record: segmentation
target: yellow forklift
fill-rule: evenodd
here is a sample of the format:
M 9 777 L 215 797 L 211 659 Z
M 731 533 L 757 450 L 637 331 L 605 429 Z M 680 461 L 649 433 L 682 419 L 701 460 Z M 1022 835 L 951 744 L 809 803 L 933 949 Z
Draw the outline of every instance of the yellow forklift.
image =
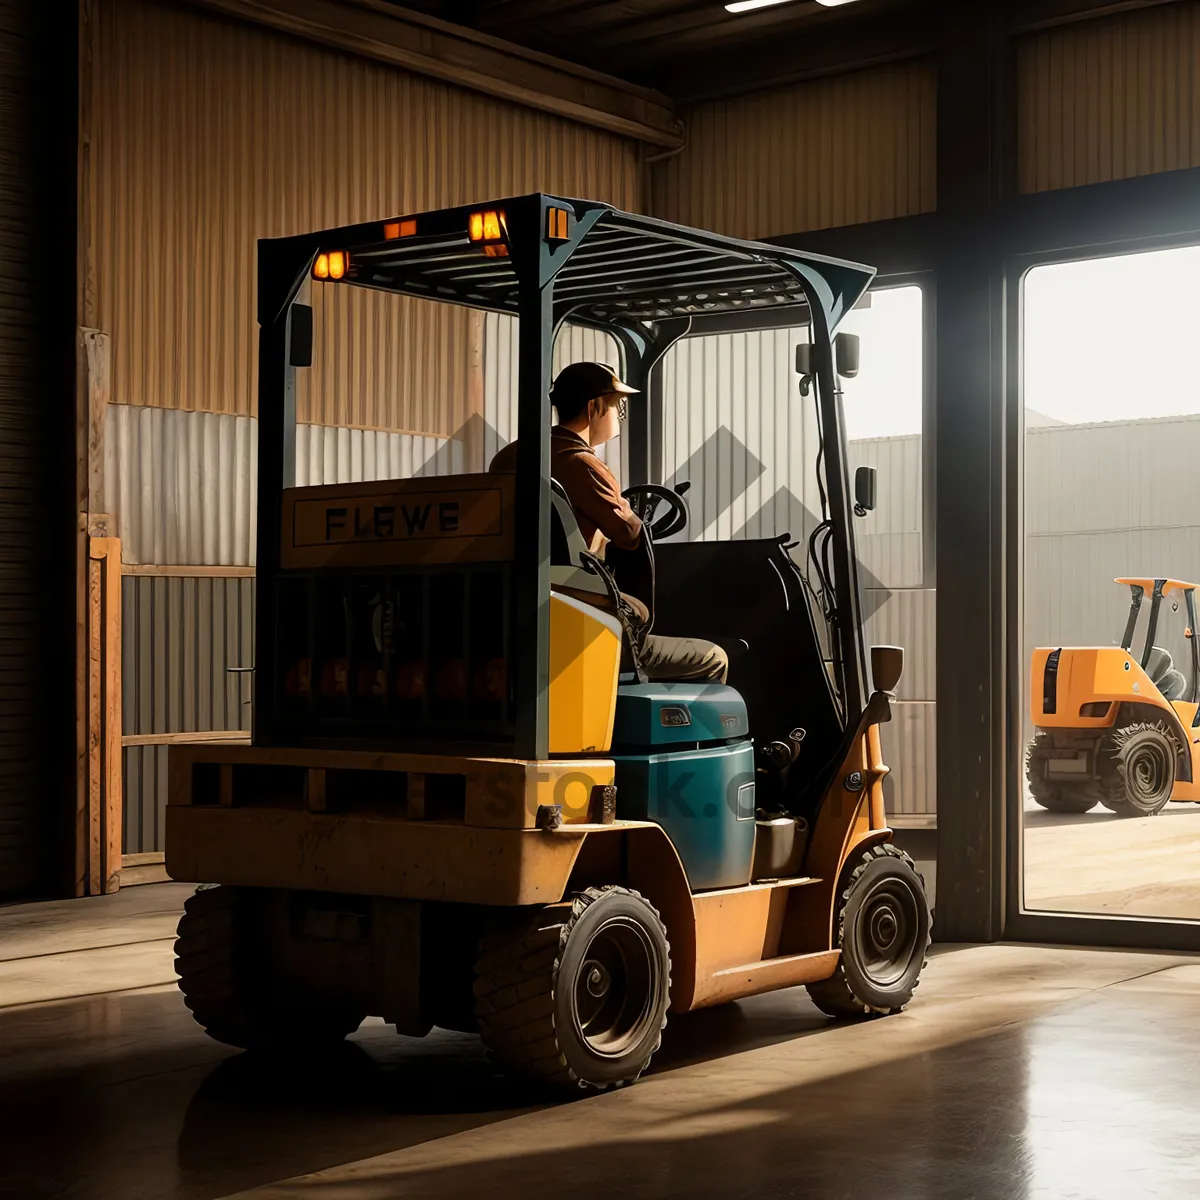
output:
M 857 343 L 835 330 L 872 281 L 871 268 L 667 224 L 596 203 L 538 194 L 260 242 L 258 272 L 260 338 L 256 638 L 253 745 L 172 747 L 165 855 L 171 878 L 200 884 L 180 922 L 175 961 L 186 1003 L 211 1036 L 238 1047 L 271 1049 L 341 1039 L 372 1014 L 415 1036 L 437 1027 L 477 1031 L 501 1067 L 556 1089 L 603 1089 L 635 1081 L 659 1045 L 666 1016 L 803 984 L 821 1010 L 836 1017 L 893 1013 L 909 1002 L 926 958 L 931 919 L 922 880 L 886 825 L 879 729 L 902 670 L 903 650 L 885 647 L 863 647 L 852 511 L 873 504 L 873 473 L 849 481 L 838 374 L 856 370 Z M 549 474 L 551 349 L 565 322 L 606 331 L 620 347 L 622 377 L 649 394 L 664 353 L 681 338 L 725 330 L 809 325 L 812 339 L 798 354 L 799 391 L 818 412 L 823 517 L 797 563 L 789 537 L 653 544 L 687 524 L 685 492 L 650 483 L 650 405 L 628 422 L 633 503 L 645 519 L 644 552 L 619 566 L 588 553 L 565 494 Z M 364 287 L 520 317 L 517 472 L 295 487 L 296 376 L 313 362 L 311 287 Z M 731 652 L 730 685 L 647 682 L 638 649 L 651 624 L 719 642 Z
M 1032 800 L 1050 812 L 1083 814 L 1101 804 L 1121 817 L 1143 818 L 1157 815 L 1170 802 L 1200 802 L 1200 645 L 1196 638 L 1196 584 L 1169 578 L 1120 578 L 1114 582 L 1130 589 L 1131 605 L 1119 646 L 1102 647 L 1044 647 L 1033 650 L 1031 665 L 1031 717 L 1036 731 L 1027 752 L 1027 779 Z M 1187 674 L 1180 670 L 1162 641 L 1187 647 Z M 1135 647 L 1141 614 L 1147 614 L 1140 647 Z

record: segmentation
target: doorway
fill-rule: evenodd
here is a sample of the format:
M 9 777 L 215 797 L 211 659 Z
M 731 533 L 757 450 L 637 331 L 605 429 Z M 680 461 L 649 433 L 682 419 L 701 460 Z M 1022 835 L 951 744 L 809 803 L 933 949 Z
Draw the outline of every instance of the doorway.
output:
M 1200 922 L 1200 675 L 1193 585 L 1200 585 L 1200 514 L 1193 495 L 1200 449 L 1199 247 L 1178 247 L 1034 264 L 1019 277 L 1020 390 L 1017 483 L 1021 496 L 1017 551 L 1022 583 L 1018 605 L 1019 704 L 1014 704 L 1012 741 L 1018 757 L 1009 773 L 1017 847 L 1017 915 L 1072 920 L 1072 940 L 1144 941 L 1129 927 Z

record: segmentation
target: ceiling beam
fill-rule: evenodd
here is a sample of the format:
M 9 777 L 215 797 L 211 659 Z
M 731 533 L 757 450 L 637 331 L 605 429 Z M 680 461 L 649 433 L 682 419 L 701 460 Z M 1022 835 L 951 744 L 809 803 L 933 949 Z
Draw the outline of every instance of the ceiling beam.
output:
M 1180 2 L 1180 0 L 1011 0 L 1007 19 L 1010 33 L 1027 33 L 1123 13 Z
M 925 56 L 931 54 L 937 43 L 938 16 L 925 10 L 883 13 L 866 21 L 842 22 L 801 37 L 782 38 L 778 35 L 764 43 L 751 46 L 734 55 L 715 53 L 676 64 L 663 64 L 656 73 L 656 84 L 681 105 L 702 102 Z
M 188 0 L 193 5 L 481 93 L 566 118 L 669 150 L 682 144 L 671 101 L 661 93 L 419 13 L 374 0 Z

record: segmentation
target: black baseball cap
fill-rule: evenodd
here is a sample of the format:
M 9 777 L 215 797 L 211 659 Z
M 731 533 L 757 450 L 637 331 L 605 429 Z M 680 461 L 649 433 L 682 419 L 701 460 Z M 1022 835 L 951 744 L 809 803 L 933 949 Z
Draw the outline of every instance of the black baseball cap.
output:
M 557 406 L 561 402 L 566 409 L 573 411 L 580 409 L 591 400 L 607 394 L 630 395 L 637 394 L 638 390 L 623 382 L 609 364 L 594 362 L 578 362 L 564 367 L 554 381 L 550 395 L 551 402 Z

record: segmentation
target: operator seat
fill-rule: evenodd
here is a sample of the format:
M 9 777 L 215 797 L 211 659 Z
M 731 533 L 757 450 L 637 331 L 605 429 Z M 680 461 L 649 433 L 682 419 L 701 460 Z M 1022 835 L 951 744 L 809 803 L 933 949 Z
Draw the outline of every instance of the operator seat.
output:
M 1167 701 L 1177 701 L 1185 698 L 1187 691 L 1187 682 L 1185 676 L 1174 667 L 1172 656 L 1164 647 L 1152 646 L 1145 669 L 1152 682 Z
M 550 572 L 552 589 L 604 608 L 609 604 L 608 593 L 601 579 L 584 568 L 582 555 L 588 551 L 572 506 L 564 488 L 558 481 L 551 479 L 551 521 Z

